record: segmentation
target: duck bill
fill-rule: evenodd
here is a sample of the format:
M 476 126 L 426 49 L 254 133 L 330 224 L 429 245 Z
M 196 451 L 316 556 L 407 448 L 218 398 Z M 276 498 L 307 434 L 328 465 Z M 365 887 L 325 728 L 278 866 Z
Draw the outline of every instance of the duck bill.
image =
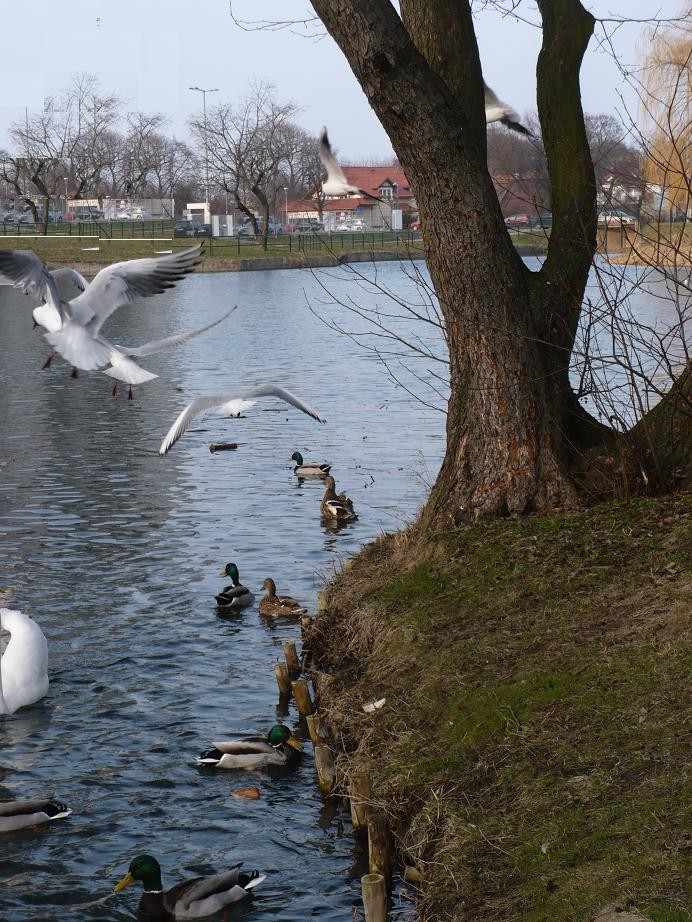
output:
M 224 569 L 223 571 L 221 571 L 219 575 L 223 577 L 227 576 L 228 575 Z
M 119 891 L 135 883 L 135 879 L 129 871 L 114 887 L 114 892 Z
M 286 742 L 290 746 L 296 750 L 300 752 L 304 750 L 303 744 L 293 736 L 290 736 Z

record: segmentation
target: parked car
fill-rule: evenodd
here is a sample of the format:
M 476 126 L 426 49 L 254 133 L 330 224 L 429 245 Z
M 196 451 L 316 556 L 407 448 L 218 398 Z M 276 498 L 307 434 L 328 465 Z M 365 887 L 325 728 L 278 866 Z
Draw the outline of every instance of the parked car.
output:
M 18 212 L 10 212 L 3 219 L 5 223 L 23 224 L 34 223 L 33 214 L 30 209 Z
M 335 230 L 338 232 L 361 232 L 367 229 L 361 220 L 352 222 L 343 222 L 336 226 Z
M 192 237 L 196 236 L 197 230 L 202 226 L 200 221 L 192 220 L 180 220 L 175 222 L 173 230 L 173 237 Z
M 144 220 L 144 213 L 142 209 L 138 207 L 131 208 L 127 208 L 117 213 L 115 220 L 121 221 L 138 220 Z
M 598 226 L 603 226 L 607 227 L 612 226 L 634 226 L 637 222 L 636 218 L 623 210 L 615 209 L 604 209 L 598 213 L 597 222 Z
M 552 212 L 543 212 L 545 213 L 540 213 L 531 217 L 531 226 L 544 229 L 552 227 Z
M 104 217 L 104 212 L 94 206 L 86 206 L 88 207 L 78 209 L 73 215 L 73 220 L 83 222 L 90 222 L 102 220 Z
M 63 220 L 63 214 L 49 209 L 47 219 L 48 223 L 61 223 Z M 43 221 L 43 214 L 42 209 L 38 209 L 38 214 L 39 222 Z
M 516 228 L 529 227 L 531 223 L 531 220 L 528 214 L 516 214 L 505 218 L 505 226 L 512 228 Z
M 212 237 L 212 224 L 200 224 L 198 228 L 196 228 L 194 235 L 196 237 Z
M 242 220 L 237 232 L 237 236 L 254 236 L 254 229 L 251 220 L 247 217 Z M 273 218 L 269 218 L 268 235 L 275 236 L 284 233 L 284 229 L 282 225 L 275 223 Z M 264 232 L 264 222 L 261 216 L 257 220 L 258 232 L 261 236 Z
M 310 219 L 299 219 L 293 222 L 294 233 L 321 233 L 324 229 L 324 225 L 316 219 L 312 218 Z

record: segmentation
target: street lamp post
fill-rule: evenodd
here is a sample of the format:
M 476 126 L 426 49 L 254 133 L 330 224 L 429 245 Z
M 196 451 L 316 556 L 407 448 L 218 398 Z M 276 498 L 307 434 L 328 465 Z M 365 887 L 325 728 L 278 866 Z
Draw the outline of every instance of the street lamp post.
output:
M 195 86 L 188 89 L 201 92 L 203 96 L 203 109 L 204 131 L 205 166 L 205 204 L 209 203 L 209 169 L 208 146 L 206 103 L 206 93 L 218 92 L 218 88 L 209 88 L 205 89 Z
M 68 210 L 67 202 L 68 198 L 68 177 L 64 175 L 63 179 L 65 188 L 64 209 L 64 214 L 66 217 Z
M 286 185 L 283 189 L 285 196 L 285 227 L 287 228 L 289 224 L 288 213 L 288 188 Z

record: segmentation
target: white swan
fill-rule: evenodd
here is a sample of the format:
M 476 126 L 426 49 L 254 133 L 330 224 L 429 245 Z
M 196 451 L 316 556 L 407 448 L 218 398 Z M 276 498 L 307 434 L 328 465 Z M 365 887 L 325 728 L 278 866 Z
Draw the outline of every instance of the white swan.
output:
M 49 685 L 47 669 L 48 657 L 46 640 L 40 627 L 33 619 L 19 611 L 0 608 L 0 629 L 10 632 L 11 638 L 0 660 L 0 714 L 12 714 L 19 708 L 32 704 L 46 695 Z
M 242 406 L 235 401 L 246 401 L 256 397 L 274 396 L 290 404 L 320 422 L 327 421 L 318 414 L 316 410 L 288 391 L 276 385 L 266 384 L 252 388 L 239 395 L 222 395 L 197 398 L 187 405 L 175 421 L 164 438 L 159 450 L 159 455 L 165 455 L 172 446 L 179 440 L 195 417 L 208 410 L 215 408 L 221 408 L 229 404 L 237 406 Z

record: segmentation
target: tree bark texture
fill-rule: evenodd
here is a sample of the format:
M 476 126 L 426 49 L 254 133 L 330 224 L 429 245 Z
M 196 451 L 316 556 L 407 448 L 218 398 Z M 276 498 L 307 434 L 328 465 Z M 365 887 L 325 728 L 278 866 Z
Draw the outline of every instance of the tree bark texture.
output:
M 577 493 L 569 475 L 570 445 L 566 415 L 578 412 L 567 377 L 570 352 L 595 242 L 595 186 L 582 124 L 580 135 L 579 67 L 594 21 L 577 0 L 540 0 L 544 20 L 544 48 L 538 74 L 542 74 L 541 117 L 550 120 L 566 113 L 568 142 L 563 142 L 560 125 L 547 132 L 551 174 L 559 189 L 553 234 L 563 245 L 555 245 L 541 273 L 530 273 L 518 256 L 505 227 L 496 193 L 487 170 L 482 76 L 468 0 L 401 0 L 402 19 L 388 0 L 313 0 L 313 7 L 343 51 L 388 135 L 417 196 L 429 268 L 445 319 L 450 353 L 451 394 L 448 408 L 446 456 L 423 517 L 430 522 L 523 513 L 576 505 Z M 561 272 L 556 265 L 565 262 L 570 266 Z

